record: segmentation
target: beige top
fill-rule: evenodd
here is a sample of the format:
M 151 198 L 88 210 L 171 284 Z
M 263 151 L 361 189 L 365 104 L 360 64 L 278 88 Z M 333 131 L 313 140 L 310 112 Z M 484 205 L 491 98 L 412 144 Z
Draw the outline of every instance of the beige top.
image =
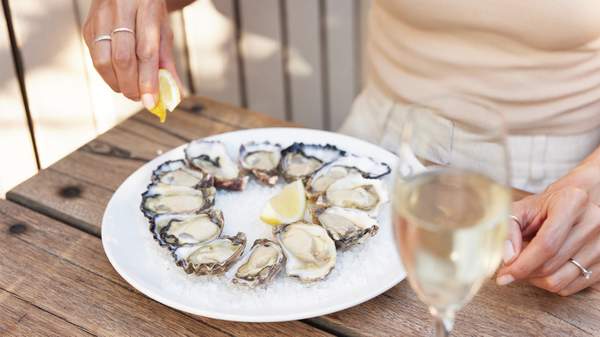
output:
M 374 0 L 370 17 L 368 49 L 370 82 L 398 102 L 409 103 L 452 92 L 479 97 L 506 114 L 510 132 L 524 134 L 571 134 L 584 132 L 600 126 L 600 0 L 495 0 Z

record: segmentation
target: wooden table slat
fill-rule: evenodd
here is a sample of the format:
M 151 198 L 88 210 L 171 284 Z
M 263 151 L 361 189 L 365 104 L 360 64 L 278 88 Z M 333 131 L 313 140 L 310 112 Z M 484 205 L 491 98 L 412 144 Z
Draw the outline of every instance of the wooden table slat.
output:
M 0 335 L 5 336 L 26 336 L 30 337 L 39 336 L 71 336 L 75 337 L 82 336 L 94 336 L 94 335 L 71 323 L 18 298 L 13 294 L 0 289 Z
M 12 203 L 0 200 L 0 251 L 0 301 L 4 299 L 3 292 L 13 294 L 22 300 L 72 324 L 79 329 L 96 335 L 125 336 L 295 336 L 303 335 L 324 336 L 329 334 L 300 322 L 292 322 L 265 324 L 236 323 L 191 316 L 166 307 L 140 294 L 121 278 L 106 259 L 99 239 L 83 232 Z M 11 320 L 0 315 L 0 327 L 10 324 Z M 35 315 L 41 320 L 45 316 Z
M 292 125 L 254 112 L 250 112 L 202 98 L 191 98 L 184 101 L 178 111 L 170 115 L 166 124 L 158 124 L 153 116 L 145 112 L 136 115 L 6 194 L 9 199 L 98 236 L 100 232 L 100 223 L 106 204 L 114 191 L 132 172 L 159 153 L 194 139 L 222 132 L 245 128 Z M 499 287 L 490 282 L 458 316 L 455 335 L 500 336 L 600 336 L 600 291 L 592 289 L 564 299 L 527 285 Z M 431 333 L 429 315 L 405 281 L 382 295 L 362 305 L 333 314 L 308 320 L 310 324 L 338 334 L 352 336 L 399 336 L 426 335 Z M 42 247 L 47 252 L 65 259 L 91 277 L 107 280 L 113 285 L 137 295 L 116 273 L 105 259 L 98 239 L 31 212 L 15 212 L 13 207 L 0 207 L 0 211 L 25 221 L 49 224 L 19 237 L 36 247 Z M 200 321 L 215 326 L 219 322 L 218 329 L 235 335 L 262 325 L 230 323 L 206 319 Z M 289 330 L 297 332 L 300 327 L 281 325 L 267 325 L 267 332 L 278 331 L 277 336 Z M 136 301 L 155 309 L 156 302 L 135 297 Z M 316 335 L 320 330 L 304 330 L 305 335 Z M 524 194 L 515 194 L 519 199 Z M 160 310 L 169 310 L 159 305 Z

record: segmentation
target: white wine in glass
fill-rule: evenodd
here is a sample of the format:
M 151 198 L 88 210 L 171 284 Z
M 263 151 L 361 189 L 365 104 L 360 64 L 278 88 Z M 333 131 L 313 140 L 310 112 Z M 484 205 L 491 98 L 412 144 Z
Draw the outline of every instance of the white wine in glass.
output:
M 420 299 L 427 305 L 436 322 L 436 336 L 448 336 L 453 324 L 455 312 L 470 300 L 479 289 L 482 283 L 494 273 L 500 262 L 510 209 L 511 191 L 506 187 L 508 172 L 502 120 L 494 111 L 470 101 L 446 98 L 436 100 L 434 107 L 419 106 L 408 111 L 402 129 L 402 143 L 393 196 L 393 215 L 395 230 L 395 239 L 411 285 Z M 476 114 L 470 124 L 446 123 L 449 115 L 441 113 L 441 109 L 461 109 L 461 116 L 471 113 Z M 480 119 L 482 113 L 487 115 L 485 119 Z

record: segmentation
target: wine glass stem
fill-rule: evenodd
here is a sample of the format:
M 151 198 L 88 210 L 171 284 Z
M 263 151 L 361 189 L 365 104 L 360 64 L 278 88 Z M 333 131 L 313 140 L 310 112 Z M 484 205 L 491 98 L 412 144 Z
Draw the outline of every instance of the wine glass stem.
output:
M 435 322 L 435 337 L 449 337 L 454 324 L 454 319 L 455 315 L 453 310 L 439 310 L 433 307 L 430 307 L 429 310 L 433 317 Z
M 434 318 L 435 322 L 435 337 L 449 337 L 450 335 L 451 327 L 447 327 L 442 317 L 435 316 Z

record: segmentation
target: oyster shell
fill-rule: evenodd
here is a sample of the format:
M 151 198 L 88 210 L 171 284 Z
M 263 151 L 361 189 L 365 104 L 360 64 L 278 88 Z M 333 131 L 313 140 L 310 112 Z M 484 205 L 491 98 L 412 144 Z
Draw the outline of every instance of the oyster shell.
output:
M 283 250 L 286 260 L 286 271 L 287 275 L 296 277 L 305 282 L 310 282 L 320 280 L 326 277 L 334 267 L 336 262 L 336 250 L 334 241 L 331 239 L 324 228 L 318 225 L 302 221 L 291 223 L 292 224 L 283 225 L 275 229 L 274 233 Z
M 379 228 L 377 221 L 363 211 L 349 208 L 334 207 L 319 209 L 314 214 L 314 220 L 327 230 L 330 236 L 335 241 L 337 248 L 346 249 L 352 246 L 363 242 L 370 237 L 375 236 Z
M 282 147 L 278 144 L 274 144 L 267 142 L 259 143 L 251 142 L 240 146 L 239 155 L 240 164 L 242 168 L 250 172 L 261 182 L 268 185 L 276 185 L 278 178 L 278 168 L 281 157 L 281 153 Z
M 381 206 L 388 201 L 388 197 L 381 180 L 363 178 L 361 174 L 357 173 L 351 173 L 345 177 L 337 180 L 329 186 L 325 192 L 316 200 L 316 205 L 320 207 L 325 207 L 336 206 L 346 208 L 352 208 L 362 210 L 366 212 L 371 216 L 377 216 Z
M 177 265 L 181 267 L 189 274 L 194 273 L 198 275 L 217 275 L 225 273 L 242 255 L 244 251 L 246 243 L 246 238 L 245 234 L 240 232 L 235 236 L 224 236 L 218 239 L 205 243 L 188 246 L 182 246 L 173 251 L 172 253 Z
M 217 238 L 221 235 L 224 224 L 223 213 L 217 209 L 211 209 L 207 211 L 196 213 L 172 214 L 160 214 L 152 218 L 150 222 L 150 229 L 154 236 L 161 246 L 168 246 L 171 250 L 181 246 L 198 244 L 211 241 Z
M 299 179 L 305 180 L 324 165 L 344 155 L 345 151 L 338 149 L 336 146 L 328 144 L 324 145 L 314 144 L 294 143 L 282 151 L 282 157 L 279 169 L 284 178 L 289 182 Z
M 245 285 L 252 287 L 269 283 L 281 270 L 286 260 L 280 245 L 272 240 L 264 239 L 257 239 L 254 243 L 249 256 L 243 264 L 238 269 L 232 283 Z
M 209 187 L 213 185 L 213 180 L 211 176 L 197 170 L 191 168 L 186 164 L 184 160 L 174 160 L 170 161 L 167 161 L 158 166 L 153 172 L 152 177 L 152 182 L 157 183 L 162 183 L 170 185 L 193 187 Z
M 308 196 L 312 199 L 316 199 L 321 194 L 325 192 L 328 187 L 336 181 L 347 176 L 351 173 L 356 172 L 360 173 L 362 177 L 372 179 L 380 178 L 390 173 L 391 169 L 389 165 L 385 163 L 376 161 L 370 157 L 360 156 L 349 154 L 333 161 L 324 166 L 313 174 L 307 183 L 306 187 Z
M 191 187 L 170 185 L 162 183 L 154 183 L 149 185 L 147 189 L 142 195 L 141 209 L 144 215 L 150 219 L 159 214 L 174 213 L 187 213 L 205 210 L 213 206 L 216 192 L 214 187 L 199 188 L 197 189 Z
M 194 167 L 214 177 L 215 181 L 215 187 L 232 190 L 244 190 L 248 177 L 243 175 L 236 164 L 227 153 L 226 147 L 222 142 L 218 141 L 195 140 L 189 143 L 184 151 L 187 161 Z

